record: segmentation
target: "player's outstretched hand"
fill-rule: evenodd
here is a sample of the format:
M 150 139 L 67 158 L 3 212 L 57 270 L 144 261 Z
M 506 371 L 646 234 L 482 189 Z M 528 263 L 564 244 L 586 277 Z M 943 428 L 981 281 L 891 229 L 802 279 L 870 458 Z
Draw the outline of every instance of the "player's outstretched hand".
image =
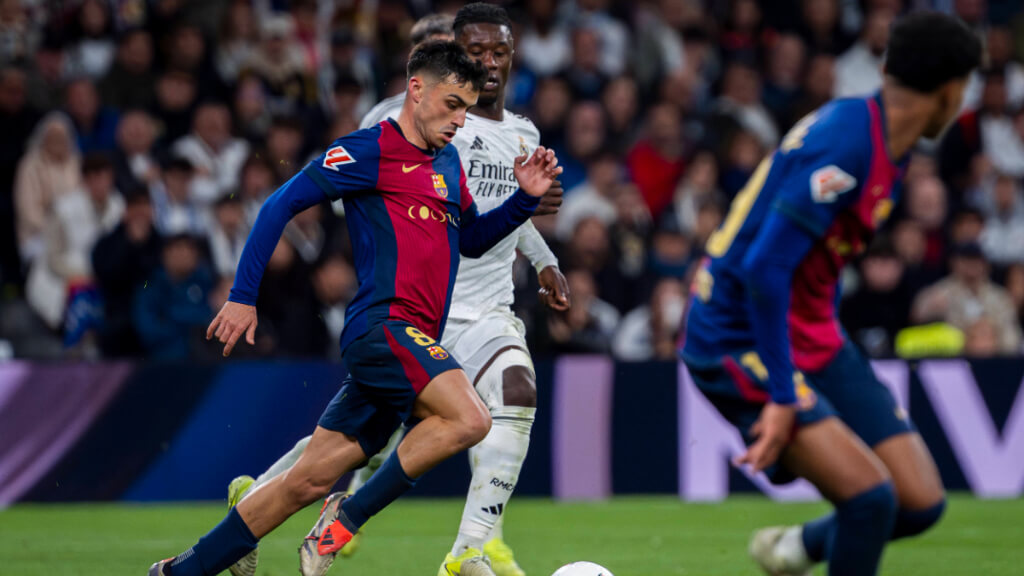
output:
M 225 345 L 222 356 L 229 356 L 241 336 L 245 334 L 247 342 L 251 345 L 255 345 L 255 332 L 257 325 L 257 314 L 255 306 L 247 305 L 231 301 L 227 301 L 210 324 L 206 334 L 207 341 L 214 338 Z
M 789 440 L 792 432 L 796 413 L 796 405 L 782 405 L 769 402 L 764 406 L 758 419 L 750 428 L 750 434 L 756 439 L 743 455 L 737 458 L 734 462 L 735 466 L 749 465 L 754 473 L 760 472 L 775 463 Z
M 538 280 L 540 285 L 539 294 L 543 302 L 550 308 L 557 311 L 565 311 L 569 309 L 570 305 L 568 284 L 566 278 L 556 266 L 546 266 L 538 275 Z
M 564 191 L 560 181 L 556 180 L 554 182 L 541 199 L 539 204 L 534 212 L 534 216 L 540 216 L 556 214 L 562 204 Z
M 526 155 L 521 155 L 515 159 L 514 174 L 521 188 L 528 194 L 535 197 L 542 197 L 551 187 L 563 170 L 558 164 L 557 159 L 553 151 L 543 147 L 538 147 L 528 161 Z

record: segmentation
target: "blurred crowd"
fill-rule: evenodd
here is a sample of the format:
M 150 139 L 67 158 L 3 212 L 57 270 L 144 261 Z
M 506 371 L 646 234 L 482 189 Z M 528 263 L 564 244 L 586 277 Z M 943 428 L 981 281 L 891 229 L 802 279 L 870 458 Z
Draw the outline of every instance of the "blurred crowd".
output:
M 527 323 L 533 354 L 608 353 L 625 360 L 672 359 L 684 319 L 689 281 L 707 240 L 756 166 L 795 122 L 831 98 L 870 94 L 881 85 L 880 67 L 892 18 L 914 8 L 953 11 L 978 32 L 987 47 L 986 67 L 972 77 L 962 115 L 943 141 L 925 143 L 915 152 L 905 181 L 904 201 L 858 265 L 845 272 L 840 313 L 848 334 L 873 355 L 967 354 L 981 356 L 1020 354 L 1024 300 L 1024 14 L 1014 0 L 530 0 L 505 4 L 515 23 L 516 55 L 506 106 L 531 118 L 564 167 L 565 202 L 559 215 L 534 219 L 558 256 L 572 292 L 572 310 L 556 314 L 539 305 L 535 273 L 521 257 L 515 268 L 518 313 Z M 413 22 L 433 12 L 455 13 L 461 2 L 417 0 L 0 0 L 0 357 L 88 357 L 215 358 L 220 351 L 205 341 L 205 327 L 227 296 L 246 236 L 264 199 L 334 139 L 352 131 L 374 102 L 402 91 Z M 337 341 L 356 283 L 343 213 L 327 203 L 302 213 L 289 225 L 270 262 L 260 291 L 257 344 L 235 352 L 256 356 L 338 357 Z

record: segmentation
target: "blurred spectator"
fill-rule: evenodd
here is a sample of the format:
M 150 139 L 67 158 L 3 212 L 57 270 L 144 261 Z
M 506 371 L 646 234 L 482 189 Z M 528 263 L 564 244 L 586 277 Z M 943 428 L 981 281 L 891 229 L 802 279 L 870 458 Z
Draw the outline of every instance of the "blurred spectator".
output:
M 257 20 L 250 2 L 246 0 L 232 0 L 225 11 L 221 23 L 214 59 L 216 69 L 222 81 L 233 86 L 239 79 L 242 69 L 254 56 L 256 50 L 258 38 Z
M 906 191 L 906 214 L 920 225 L 926 237 L 926 246 L 923 258 L 923 265 L 928 268 L 939 269 L 944 265 L 946 237 L 945 225 L 948 213 L 948 201 L 946 189 L 942 181 L 935 177 L 924 177 L 913 182 Z
M 980 242 L 987 258 L 996 265 L 1002 266 L 1024 262 L 1024 199 L 1018 182 L 1011 177 L 999 175 L 992 186 L 991 199 L 986 208 L 987 215 L 981 235 Z
M 720 227 L 725 215 L 725 207 L 723 202 L 716 196 L 704 200 L 698 208 L 696 225 L 692 233 L 694 237 L 694 241 L 702 250 L 712 233 Z
M 609 0 L 577 0 L 573 3 L 564 4 L 577 9 L 570 17 L 573 21 L 583 24 L 597 34 L 600 47 L 599 56 L 599 68 L 605 76 L 616 76 L 624 72 L 627 62 L 631 41 L 629 29 L 609 13 Z
M 257 151 L 250 154 L 241 168 L 239 196 L 242 202 L 247 222 L 250 226 L 254 222 L 265 199 L 274 192 L 276 184 L 273 167 L 269 162 L 265 153 Z
M 794 124 L 804 117 L 825 104 L 832 98 L 832 92 L 835 81 L 835 58 L 829 54 L 819 53 L 810 58 L 804 78 L 803 88 L 800 97 L 794 106 L 788 124 Z
M 160 264 L 161 252 L 161 240 L 153 225 L 153 212 L 149 195 L 145 188 L 136 186 L 125 191 L 125 209 L 121 223 L 97 242 L 92 254 L 92 264 L 97 283 L 104 301 L 104 324 L 101 334 L 100 345 L 105 356 L 140 356 L 143 350 L 132 321 L 133 295 L 154 272 Z
M 985 219 L 981 212 L 972 208 L 965 208 L 956 213 L 952 219 L 952 223 L 950 227 L 950 241 L 952 244 L 977 243 L 981 243 L 981 236 L 985 226 Z
M 82 182 L 79 153 L 75 141 L 75 132 L 70 120 L 61 112 L 50 112 L 38 123 L 28 141 L 25 154 L 19 162 L 14 187 L 14 203 L 17 214 L 17 234 L 21 258 L 28 264 L 45 251 L 44 232 L 57 200 L 79 188 Z
M 79 149 L 83 153 L 98 151 L 113 151 L 116 145 L 116 132 L 118 121 L 118 115 L 116 111 L 103 105 L 100 100 L 95 86 L 90 80 L 82 78 L 69 83 L 66 90 L 66 110 L 76 129 Z
M 214 272 L 220 277 L 233 278 L 235 274 L 248 234 L 249 228 L 246 223 L 243 207 L 240 199 L 233 195 L 223 197 L 214 204 L 213 211 L 213 217 L 209 233 L 209 243 Z
M 806 50 L 800 37 L 792 34 L 782 34 L 776 38 L 768 56 L 768 68 L 763 87 L 762 100 L 775 121 L 776 125 L 787 126 L 793 105 L 799 97 L 806 57 Z
M 27 298 L 34 311 L 53 329 L 58 329 L 63 319 L 70 289 L 92 284 L 91 253 L 97 240 L 118 225 L 124 211 L 124 200 L 114 188 L 114 172 L 112 164 L 105 156 L 93 153 L 83 160 L 81 169 L 83 186 L 55 200 L 53 210 L 53 217 L 47 222 L 44 255 L 32 263 L 26 287 Z
M 153 69 L 153 51 L 152 40 L 148 32 L 142 29 L 134 29 L 123 32 L 118 42 L 117 58 L 110 70 L 98 84 L 99 93 L 104 104 L 120 110 L 135 108 L 149 110 L 154 106 L 156 99 L 154 86 L 156 81 L 156 75 Z
M 765 155 L 765 150 L 755 135 L 745 129 L 734 132 L 726 144 L 725 159 L 720 171 L 720 185 L 723 193 L 731 199 L 743 188 Z
M 843 326 L 854 340 L 871 356 L 888 356 L 893 354 L 897 333 L 907 325 L 913 296 L 904 280 L 904 264 L 890 245 L 882 239 L 870 248 L 859 264 L 860 282 L 855 291 L 842 300 L 840 308 L 840 318 Z
M 161 125 L 159 130 L 161 147 L 167 147 L 186 135 L 191 127 L 191 120 L 197 98 L 196 79 L 183 71 L 169 70 L 159 77 L 156 86 L 156 98 L 157 102 L 155 114 Z
M 716 113 L 731 117 L 740 127 L 755 134 L 763 147 L 770 149 L 778 143 L 779 133 L 772 117 L 761 102 L 761 80 L 755 68 L 739 60 L 729 65 L 723 74 L 722 91 L 715 105 Z
M 1009 113 L 1006 91 L 1005 75 L 1002 70 L 990 70 L 986 75 L 981 109 L 978 116 L 981 148 L 998 171 L 1019 178 L 1024 177 L 1024 141 L 1018 132 L 1013 118 Z
M 720 201 L 720 193 L 717 188 L 718 170 L 714 155 L 707 151 L 702 151 L 694 156 L 682 180 L 675 190 L 671 204 L 665 214 L 665 219 L 679 230 L 686 234 L 693 234 L 698 226 L 698 214 L 701 208 L 708 203 Z
M 802 20 L 800 30 L 811 52 L 837 55 L 846 49 L 851 43 L 851 38 L 843 28 L 840 21 L 840 9 L 839 0 L 800 0 Z
M 156 359 L 186 359 L 201 345 L 205 336 L 205 328 L 212 316 L 208 298 L 213 286 L 211 275 L 201 262 L 199 245 L 195 239 L 187 234 L 169 237 L 164 243 L 161 256 L 161 264 L 145 284 L 144 289 L 136 291 L 133 306 L 133 322 L 147 356 Z
M 983 317 L 974 321 L 965 331 L 963 354 L 968 357 L 979 358 L 991 357 L 1008 353 L 1001 350 L 999 335 L 997 328 L 989 319 Z
M 575 98 L 589 100 L 598 99 L 609 77 L 602 68 L 601 56 L 603 47 L 599 31 L 591 26 L 588 20 L 575 25 L 570 34 L 571 56 L 570 63 L 561 71 L 561 75 L 566 78 Z
M 266 139 L 266 150 L 270 163 L 275 167 L 276 182 L 285 182 L 295 174 L 304 164 L 300 157 L 303 145 L 303 127 L 301 121 L 293 117 L 278 117 L 273 119 L 269 128 Z
M 194 170 L 191 163 L 186 158 L 172 157 L 164 167 L 161 180 L 155 183 L 150 189 L 153 205 L 155 226 L 160 234 L 166 236 L 185 234 L 196 236 L 204 236 L 208 225 L 207 213 L 202 205 L 193 200 L 191 193 L 191 183 L 194 178 Z
M 185 20 L 178 20 L 165 38 L 164 68 L 181 71 L 196 79 L 198 91 L 201 99 L 218 99 L 223 97 L 223 86 L 215 69 L 206 38 L 200 27 Z
M 584 180 L 586 175 L 586 162 L 605 145 L 607 134 L 603 110 L 598 102 L 586 101 L 575 104 L 569 111 L 564 145 L 560 149 L 556 146 L 556 152 L 563 170 L 560 180 L 566 190 L 572 190 Z
M 730 7 L 720 39 L 723 56 L 728 60 L 741 59 L 756 60 L 760 41 L 761 8 L 755 0 L 734 0 L 730 2 Z
M 1005 283 L 1006 289 L 1012 301 L 1017 314 L 1017 319 L 1018 323 L 1024 326 L 1024 265 L 1020 264 L 1014 264 L 1007 269 L 1005 277 Z
M 694 56 L 685 50 L 681 31 L 695 10 L 702 17 L 700 3 L 687 0 L 660 0 L 656 2 L 640 4 L 636 12 L 637 44 L 633 63 L 639 86 L 643 89 L 650 89 L 655 86 L 660 77 L 681 73 L 686 65 Z
M 315 82 L 306 74 L 306 59 L 301 49 L 294 41 L 294 23 L 290 16 L 278 15 L 266 19 L 261 24 L 261 42 L 256 52 L 246 65 L 245 71 L 253 74 L 263 82 L 267 97 L 267 104 L 271 113 L 277 115 L 292 115 L 300 113 L 317 101 Z
M 249 147 L 244 141 L 233 137 L 231 133 L 231 116 L 226 106 L 220 103 L 208 102 L 201 105 L 196 111 L 193 122 L 192 133 L 177 141 L 172 148 L 175 153 L 189 160 L 195 171 L 195 176 L 190 185 L 190 195 L 193 200 L 205 205 L 209 205 L 222 196 L 237 188 L 239 171 L 248 154 Z
M 678 110 L 671 105 L 662 103 L 652 107 L 648 113 L 645 128 L 645 137 L 640 140 L 629 153 L 626 159 L 626 164 L 631 179 L 637 186 L 653 218 L 657 220 L 672 200 L 673 194 L 685 167 L 684 153 L 686 148 L 682 137 L 681 120 Z
M 639 96 L 637 84 L 631 76 L 623 75 L 615 78 L 606 85 L 601 97 L 601 101 L 607 115 L 609 143 L 619 152 L 625 152 L 633 143 L 636 137 L 639 106 Z
M 529 0 L 526 4 L 528 22 L 517 39 L 516 52 L 524 67 L 538 76 L 549 76 L 569 66 L 571 62 L 571 48 L 569 34 L 566 27 L 556 21 L 556 0 Z
M 26 76 L 20 69 L 12 67 L 0 67 L 0 124 L 4 131 L 0 132 L 0 285 L 11 284 L 20 284 L 21 270 L 16 231 L 15 192 L 15 183 L 16 171 L 26 150 L 26 144 L 39 117 L 39 113 L 29 105 L 26 96 Z
M 670 277 L 681 279 L 685 278 L 689 267 L 697 254 L 692 238 L 678 231 L 667 227 L 656 231 L 651 242 L 650 260 L 649 267 L 652 274 L 657 278 Z
M 894 249 L 906 267 L 904 275 L 911 291 L 915 293 L 926 286 L 935 282 L 942 276 L 943 270 L 926 265 L 925 260 L 927 241 L 921 225 L 914 220 L 906 219 L 894 223 L 891 236 Z
M 1007 102 L 1010 109 L 1017 110 L 1024 106 L 1024 66 L 1018 61 L 1013 61 L 1013 36 L 1009 28 L 1001 25 L 994 25 L 989 27 L 986 36 L 987 64 L 990 69 L 1001 71 L 1004 77 L 1007 96 Z M 970 110 L 978 108 L 982 101 L 985 83 L 985 73 L 981 71 L 976 71 L 972 74 L 965 92 L 963 110 Z
M 22 0 L 0 0 L 0 66 L 6 66 L 13 63 L 29 59 L 38 42 L 38 29 L 30 20 L 28 12 L 22 4 Z
M 951 275 L 918 294 L 913 303 L 912 321 L 919 323 L 938 321 L 945 322 L 965 332 L 979 320 L 986 319 L 996 328 L 999 354 L 1017 354 L 1021 347 L 1021 329 L 1013 303 L 1008 293 L 989 279 L 989 267 L 979 246 L 973 243 L 954 247 L 951 258 Z
M 261 284 L 256 306 L 260 313 L 260 327 L 264 341 L 260 345 L 261 350 L 272 351 L 275 356 L 321 357 L 327 347 L 327 332 L 319 316 L 321 312 L 314 296 L 309 267 L 298 257 L 295 250 L 286 238 L 282 238 L 269 259 Z
M 304 124 L 299 122 L 299 132 L 304 133 L 302 149 L 305 154 L 326 147 L 338 137 L 331 128 L 333 122 L 346 119 L 355 122 L 362 117 L 362 108 L 360 103 L 364 90 L 358 81 L 353 77 L 345 75 L 337 78 L 331 94 L 330 101 L 314 108 L 306 115 Z
M 893 14 L 885 9 L 875 9 L 868 14 L 859 40 L 835 61 L 835 82 L 833 90 L 834 97 L 839 98 L 858 96 L 872 93 L 881 88 L 883 56 L 888 42 L 889 32 L 893 19 Z
M 30 101 L 40 110 L 49 110 L 59 107 L 62 101 L 64 77 L 64 54 L 63 47 L 54 33 L 45 35 L 32 57 L 27 60 L 33 64 L 27 70 L 27 89 Z
M 566 275 L 572 300 L 572 307 L 564 313 L 549 313 L 546 329 L 549 345 L 544 348 L 556 353 L 610 353 L 613 335 L 619 322 L 619 314 L 614 307 L 598 297 L 594 279 L 587 272 L 580 270 L 573 270 Z
M 655 286 L 648 305 L 638 307 L 623 317 L 615 335 L 612 345 L 612 351 L 616 358 L 627 361 L 672 360 L 676 358 L 676 347 L 687 299 L 685 286 L 680 280 L 672 278 L 662 278 Z
M 334 254 L 322 260 L 316 268 L 313 277 L 313 284 L 317 301 L 320 306 L 320 313 L 318 317 L 322 322 L 327 333 L 328 349 L 326 353 L 328 357 L 335 360 L 340 359 L 340 350 L 338 343 L 344 326 L 346 306 L 355 295 L 358 285 L 355 272 L 351 265 L 340 255 Z
M 377 72 L 373 51 L 360 43 L 355 33 L 346 26 L 334 31 L 331 36 L 329 59 L 321 67 L 319 74 L 319 91 L 321 104 L 329 103 L 331 92 L 337 89 L 340 79 L 354 80 L 360 86 L 360 94 L 354 114 L 355 119 L 361 119 L 377 102 Z M 432 39 L 450 39 L 453 16 L 449 15 L 425 16 L 413 26 L 410 33 L 413 44 Z M 405 91 L 404 80 L 398 90 Z M 440 34 L 443 29 L 445 34 Z
M 616 213 L 616 219 L 610 231 L 611 241 L 614 247 L 618 270 L 622 276 L 625 285 L 623 291 L 628 295 L 636 296 L 640 290 L 631 290 L 632 283 L 643 280 L 642 275 L 646 272 L 647 240 L 650 235 L 651 217 L 635 185 L 625 183 L 619 184 L 614 194 L 614 202 Z
M 101 0 L 84 0 L 79 6 L 72 25 L 71 34 L 74 40 L 67 50 L 65 65 L 70 76 L 84 76 L 92 80 L 97 80 L 106 74 L 114 59 L 115 47 L 113 40 L 113 23 L 109 4 Z
M 326 240 L 326 234 L 321 222 L 324 214 L 322 205 L 315 205 L 296 215 L 285 229 L 284 234 L 292 247 L 306 264 L 312 264 L 318 260 Z
M 272 118 L 266 103 L 266 96 L 262 82 L 255 76 L 249 75 L 240 79 L 236 85 L 232 109 L 234 116 L 234 125 L 238 127 L 237 134 L 251 144 L 256 145 L 263 143 L 266 138 Z
M 606 225 L 610 225 L 617 217 L 614 201 L 614 195 L 621 180 L 621 168 L 617 156 L 608 149 L 599 152 L 588 162 L 587 179 L 567 192 L 566 198 L 557 215 L 556 234 L 559 240 L 564 242 L 570 240 L 580 220 L 587 218 L 595 218 Z
M 557 77 L 549 77 L 541 80 L 534 95 L 533 106 L 534 114 L 532 118 L 541 134 L 541 140 L 544 145 L 556 149 L 564 148 L 565 126 L 569 113 L 572 100 L 568 85 L 564 78 Z M 559 155 L 560 162 L 564 161 L 563 155 Z M 564 173 L 562 179 L 564 181 Z
M 119 190 L 126 190 L 141 185 L 148 187 L 159 181 L 160 177 L 159 163 L 154 152 L 156 133 L 152 117 L 142 110 L 136 109 L 127 111 L 121 116 L 117 132 L 117 148 L 113 156 L 116 176 L 116 185 Z

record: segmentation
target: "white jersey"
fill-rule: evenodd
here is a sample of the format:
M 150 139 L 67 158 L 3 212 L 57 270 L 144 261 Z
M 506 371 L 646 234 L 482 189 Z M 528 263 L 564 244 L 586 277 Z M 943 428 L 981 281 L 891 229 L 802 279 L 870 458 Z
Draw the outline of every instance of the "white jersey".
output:
M 457 147 L 468 186 L 480 213 L 497 208 L 519 187 L 513 172 L 514 159 L 520 155 L 532 153 L 539 145 L 539 132 L 530 120 L 505 110 L 502 121 L 496 121 L 472 114 L 467 114 L 465 125 L 457 131 L 453 144 Z M 529 258 L 538 271 L 549 265 L 556 265 L 557 261 L 531 222 L 527 221 L 521 227 L 499 242 L 480 258 L 461 258 L 449 312 L 450 321 L 475 321 L 488 312 L 497 309 L 508 309 L 513 302 L 513 287 L 512 269 L 517 247 Z
M 495 121 L 473 114 L 467 114 L 465 126 L 457 131 L 453 144 L 457 147 L 469 189 L 480 213 L 495 209 L 519 187 L 513 173 L 515 158 L 525 153 L 530 155 L 539 145 L 539 132 L 530 120 L 505 110 L 502 121 Z M 479 258 L 461 257 L 448 318 L 454 322 L 477 320 L 491 310 L 509 309 L 513 301 L 514 288 L 511 270 L 518 248 L 529 259 L 538 272 L 545 267 L 557 264 L 557 260 L 531 222 L 527 222 Z M 404 101 L 404 93 L 382 100 L 363 119 L 360 128 L 368 128 L 388 118 L 397 118 Z

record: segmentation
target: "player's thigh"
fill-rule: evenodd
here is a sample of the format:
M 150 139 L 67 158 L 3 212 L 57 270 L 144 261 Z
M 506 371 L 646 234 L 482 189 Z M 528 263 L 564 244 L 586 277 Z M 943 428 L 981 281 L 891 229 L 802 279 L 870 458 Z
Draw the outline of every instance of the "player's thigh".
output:
M 332 486 L 345 473 L 364 461 L 367 457 L 356 438 L 350 435 L 317 426 L 307 446 L 297 462 L 287 473 L 286 482 L 299 483 L 315 486 Z
M 887 480 L 889 475 L 883 463 L 851 430 L 836 417 L 829 417 L 814 423 L 799 427 L 790 443 L 783 452 L 780 461 L 788 472 L 808 480 L 828 499 L 834 502 L 843 502 Z
M 413 412 L 414 417 L 422 420 L 432 416 L 438 416 L 449 421 L 486 421 L 489 427 L 489 412 L 470 382 L 464 371 L 454 368 L 433 378 L 417 397 Z
M 537 398 L 534 367 L 525 340 L 525 326 L 510 310 L 494 310 L 473 323 L 461 322 L 449 323 L 448 329 L 453 328 L 450 333 L 446 331 L 446 342 L 450 341 L 452 350 L 463 366 L 474 387 L 489 409 L 494 410 L 506 406 L 534 408 Z
M 935 463 L 926 445 L 918 433 L 909 432 L 888 438 L 875 446 L 873 450 L 889 471 L 895 487 L 900 507 L 912 510 L 921 510 L 930 508 L 941 502 L 945 496 L 941 478 Z

